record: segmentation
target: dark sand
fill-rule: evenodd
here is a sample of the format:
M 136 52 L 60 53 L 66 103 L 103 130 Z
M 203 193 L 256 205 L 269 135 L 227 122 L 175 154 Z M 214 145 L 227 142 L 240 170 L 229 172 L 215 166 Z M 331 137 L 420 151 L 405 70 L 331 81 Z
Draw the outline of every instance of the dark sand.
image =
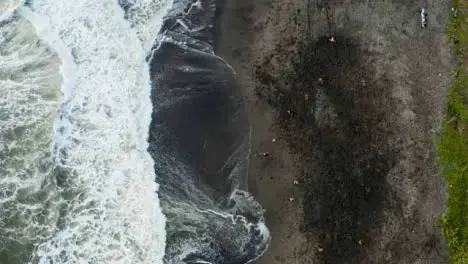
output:
M 446 243 L 434 223 L 444 210 L 445 188 L 442 178 L 438 176 L 433 141 L 437 135 L 444 105 L 451 57 L 445 42 L 444 30 L 450 14 L 450 4 L 445 0 L 417 1 L 311 0 L 233 0 L 225 2 L 223 9 L 218 11 L 219 19 L 216 29 L 218 38 L 217 50 L 235 69 L 245 97 L 252 126 L 252 154 L 249 183 L 251 191 L 267 211 L 266 217 L 273 239 L 269 250 L 256 263 L 270 264 L 323 263 L 327 264 L 356 263 L 448 263 Z M 420 25 L 420 7 L 427 8 L 429 15 L 429 27 L 423 30 Z M 254 155 L 268 151 L 268 156 Z M 336 42 L 328 41 L 333 36 Z

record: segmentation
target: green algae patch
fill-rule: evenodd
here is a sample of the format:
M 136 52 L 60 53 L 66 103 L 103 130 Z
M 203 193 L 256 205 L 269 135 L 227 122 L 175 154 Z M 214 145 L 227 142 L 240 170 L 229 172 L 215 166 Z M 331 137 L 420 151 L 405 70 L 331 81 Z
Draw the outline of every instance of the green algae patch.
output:
M 447 107 L 441 131 L 440 137 L 437 142 L 438 155 L 442 165 L 443 173 L 445 175 L 448 192 L 447 209 L 444 215 L 440 218 L 439 223 L 442 227 L 442 231 L 448 242 L 450 262 L 454 264 L 464 264 L 468 263 L 468 2 L 461 0 L 453 0 L 453 14 L 447 32 L 454 55 L 456 60 L 452 70 L 453 82 L 448 92 Z

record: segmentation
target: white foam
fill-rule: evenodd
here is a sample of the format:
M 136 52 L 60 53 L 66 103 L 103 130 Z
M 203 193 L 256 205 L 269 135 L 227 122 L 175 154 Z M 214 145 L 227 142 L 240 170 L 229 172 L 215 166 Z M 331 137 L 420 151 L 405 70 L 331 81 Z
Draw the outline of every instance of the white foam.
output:
M 50 223 L 56 222 L 57 212 L 54 208 L 48 208 L 47 204 L 53 203 L 56 199 L 53 184 L 50 180 L 53 160 L 50 146 L 52 141 L 53 121 L 57 116 L 58 104 L 58 94 L 62 80 L 57 72 L 59 67 L 59 59 L 49 47 L 36 36 L 34 29 L 28 21 L 18 16 L 12 16 L 10 20 L 0 26 L 0 200 L 0 249 L 6 245 L 29 245 L 50 233 L 53 229 Z M 15 248 L 19 255 L 23 253 L 20 248 Z
M 1 22 L 8 19 L 12 17 L 12 15 L 16 9 L 24 4 L 25 0 L 4 0 L 0 1 L 0 22 Z
M 146 52 L 150 51 L 158 34 L 163 22 L 161 14 L 166 14 L 169 10 L 173 3 L 173 0 L 120 0 L 125 4 L 129 6 L 129 9 L 126 13 L 127 19 L 136 30 L 139 38 L 143 44 L 143 47 Z
M 30 10 L 23 8 L 21 13 L 34 23 L 39 34 L 49 41 L 59 54 L 63 62 L 62 73 L 65 79 L 62 91 L 61 118 L 57 119 L 54 145 L 62 156 L 58 159 L 60 167 L 69 173 L 66 185 L 62 191 L 63 195 L 73 193 L 75 198 L 66 201 L 67 213 L 63 218 L 63 225 L 51 238 L 39 245 L 35 253 L 42 263 L 155 263 L 162 263 L 165 245 L 165 219 L 159 206 L 152 159 L 147 151 L 147 143 L 152 107 L 150 99 L 150 82 L 148 65 L 145 61 L 145 41 L 150 41 L 144 29 L 134 30 L 124 18 L 124 14 L 117 1 L 109 0 L 92 1 L 84 0 L 69 1 L 65 0 L 34 0 Z M 161 20 L 165 10 L 161 9 L 153 14 L 151 21 Z M 140 28 L 155 26 L 150 23 L 141 23 Z
M 187 10 L 186 14 L 189 14 L 192 10 L 192 8 L 196 8 L 202 10 L 203 10 L 203 6 L 201 0 L 197 0 L 196 2 L 191 4 L 190 8 Z
M 51 46 L 58 55 L 61 61 L 60 71 L 63 79 L 61 87 L 62 98 L 69 98 L 71 90 L 72 89 L 76 79 L 77 66 L 74 62 L 69 49 L 62 42 L 58 35 L 51 31 L 50 30 L 51 26 L 49 21 L 44 17 L 38 15 L 33 12 L 28 8 L 24 7 L 18 8 L 18 12 L 30 22 L 34 27 L 37 35 L 49 45 Z

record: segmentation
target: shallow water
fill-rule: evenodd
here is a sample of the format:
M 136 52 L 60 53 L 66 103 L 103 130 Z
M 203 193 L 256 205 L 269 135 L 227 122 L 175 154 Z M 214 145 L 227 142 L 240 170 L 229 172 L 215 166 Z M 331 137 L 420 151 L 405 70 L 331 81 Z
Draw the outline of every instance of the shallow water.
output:
M 216 6 L 210 1 L 107 0 L 101 1 L 80 0 L 71 2 L 46 0 L 10 1 L 0 3 L 0 182 L 0 263 L 229 263 L 247 263 L 264 252 L 270 239 L 263 217 L 263 209 L 246 190 L 248 161 L 250 150 L 250 129 L 236 85 L 232 68 L 213 52 L 211 33 Z
M 214 53 L 212 31 L 216 6 L 209 1 L 198 1 L 192 4 L 182 1 L 176 1 L 174 6 L 185 7 L 169 11 L 170 16 L 166 19 L 158 45 L 152 52 L 151 75 L 153 82 L 153 92 L 152 97 L 154 109 L 150 140 L 150 150 L 154 159 L 160 190 L 163 211 L 167 218 L 167 243 L 165 259 L 167 263 L 247 263 L 261 255 L 268 246 L 270 239 L 269 233 L 264 223 L 263 209 L 246 190 L 246 185 L 250 151 L 250 128 L 239 89 L 235 80 L 235 72 L 225 61 Z

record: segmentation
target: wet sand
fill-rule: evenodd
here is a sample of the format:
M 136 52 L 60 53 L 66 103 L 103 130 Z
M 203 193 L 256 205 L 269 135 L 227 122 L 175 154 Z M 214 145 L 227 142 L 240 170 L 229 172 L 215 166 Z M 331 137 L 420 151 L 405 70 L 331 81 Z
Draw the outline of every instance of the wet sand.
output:
M 269 250 L 256 263 L 274 264 L 279 263 L 448 263 L 446 243 L 435 225 L 435 219 L 444 211 L 445 188 L 442 178 L 438 176 L 433 141 L 437 134 L 445 101 L 446 90 L 450 80 L 448 75 L 451 59 L 445 40 L 444 29 L 448 20 L 450 7 L 446 1 L 348 1 L 264 0 L 246 1 L 225 1 L 222 10 L 218 10 L 217 37 L 217 52 L 234 67 L 245 98 L 252 127 L 252 153 L 249 176 L 250 190 L 265 208 L 267 222 L 273 237 Z M 419 11 L 424 6 L 429 12 L 429 28 L 421 29 Z
M 218 35 L 217 52 L 229 62 L 235 69 L 246 103 L 252 129 L 251 144 L 252 151 L 250 163 L 249 180 L 249 189 L 266 210 L 266 218 L 268 227 L 272 233 L 273 239 L 268 250 L 256 263 L 313 263 L 315 248 L 314 243 L 309 243 L 304 233 L 300 230 L 303 217 L 303 212 L 301 203 L 303 190 L 298 186 L 293 184 L 295 179 L 299 181 L 300 173 L 298 156 L 293 154 L 285 140 L 280 137 L 280 130 L 276 125 L 276 111 L 258 98 L 255 93 L 255 82 L 254 65 L 268 54 L 267 52 L 273 49 L 276 43 L 275 41 L 265 41 L 266 35 L 276 33 L 267 29 L 267 23 L 263 22 L 272 10 L 269 6 L 269 1 L 252 1 L 248 3 L 244 1 L 226 1 L 223 14 L 219 14 L 222 22 L 218 22 Z M 285 27 L 288 21 L 278 20 Z M 265 46 L 269 46 L 265 51 L 261 48 Z M 290 201 L 291 197 L 295 201 Z

